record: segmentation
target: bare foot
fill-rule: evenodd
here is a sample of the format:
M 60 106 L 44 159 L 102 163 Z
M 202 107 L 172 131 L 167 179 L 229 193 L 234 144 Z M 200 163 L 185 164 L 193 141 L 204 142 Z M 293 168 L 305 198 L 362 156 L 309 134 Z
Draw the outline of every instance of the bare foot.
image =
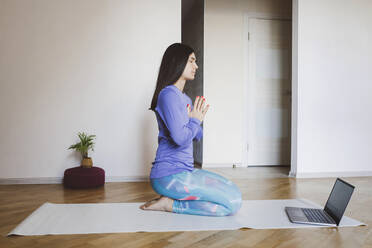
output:
M 156 199 L 154 199 L 140 206 L 141 209 L 146 210 L 150 210 L 165 211 L 172 212 L 173 208 L 173 202 L 174 200 L 170 198 L 165 196 L 161 196 L 160 198 Z
M 139 207 L 144 210 L 144 209 L 158 201 L 161 197 L 161 196 L 158 197 L 153 199 L 149 201 L 148 201 L 142 205 Z

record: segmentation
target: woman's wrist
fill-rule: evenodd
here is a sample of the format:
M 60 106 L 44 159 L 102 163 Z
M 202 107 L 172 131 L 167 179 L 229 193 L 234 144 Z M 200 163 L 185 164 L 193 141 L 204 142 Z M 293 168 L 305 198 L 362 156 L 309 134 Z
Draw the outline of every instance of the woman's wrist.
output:
M 191 120 L 195 122 L 200 125 L 202 121 L 195 117 L 190 117 L 190 121 Z

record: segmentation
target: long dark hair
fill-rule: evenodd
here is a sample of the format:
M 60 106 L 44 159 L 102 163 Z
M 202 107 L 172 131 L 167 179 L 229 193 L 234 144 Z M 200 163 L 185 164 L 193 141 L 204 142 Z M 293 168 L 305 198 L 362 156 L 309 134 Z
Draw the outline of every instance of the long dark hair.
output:
M 155 90 L 149 110 L 155 111 L 155 106 L 156 108 L 158 96 L 161 90 L 167 86 L 175 83 L 181 76 L 184 70 L 188 60 L 190 53 L 191 55 L 194 51 L 190 46 L 180 43 L 174 43 L 167 48 L 163 56 L 160 67 L 159 71 Z

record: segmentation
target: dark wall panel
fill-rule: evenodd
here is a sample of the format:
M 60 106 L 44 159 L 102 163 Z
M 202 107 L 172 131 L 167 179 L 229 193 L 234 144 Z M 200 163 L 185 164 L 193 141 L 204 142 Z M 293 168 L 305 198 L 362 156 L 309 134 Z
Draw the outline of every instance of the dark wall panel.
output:
M 204 21 L 204 0 L 182 0 L 182 43 L 186 44 L 190 46 L 194 49 L 197 60 L 198 69 L 194 80 L 186 82 L 184 92 L 192 99 L 193 104 L 196 96 L 203 96 L 203 53 Z M 198 167 L 202 164 L 203 152 L 203 138 L 198 142 L 194 142 L 193 146 L 194 148 L 194 157 L 195 163 Z

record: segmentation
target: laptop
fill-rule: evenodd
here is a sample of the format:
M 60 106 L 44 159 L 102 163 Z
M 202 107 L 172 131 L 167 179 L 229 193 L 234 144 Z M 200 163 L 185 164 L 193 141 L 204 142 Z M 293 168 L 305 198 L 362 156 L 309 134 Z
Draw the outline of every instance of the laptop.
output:
M 337 178 L 324 209 L 307 208 L 289 207 L 285 207 L 285 211 L 290 221 L 293 223 L 309 224 L 331 226 L 338 226 L 349 202 L 352 194 L 354 190 L 354 186 L 350 184 L 339 178 Z

